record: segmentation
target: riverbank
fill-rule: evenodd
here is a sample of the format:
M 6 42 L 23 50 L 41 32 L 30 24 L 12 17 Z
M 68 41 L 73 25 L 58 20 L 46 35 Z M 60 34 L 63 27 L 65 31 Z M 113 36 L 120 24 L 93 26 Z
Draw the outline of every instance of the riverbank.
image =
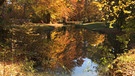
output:
M 115 59 L 111 65 L 109 65 L 109 69 L 108 73 L 109 71 L 109 76 L 135 76 L 135 49 L 131 49 L 130 51 L 129 49 L 129 52 L 124 54 L 120 56 L 116 59 Z

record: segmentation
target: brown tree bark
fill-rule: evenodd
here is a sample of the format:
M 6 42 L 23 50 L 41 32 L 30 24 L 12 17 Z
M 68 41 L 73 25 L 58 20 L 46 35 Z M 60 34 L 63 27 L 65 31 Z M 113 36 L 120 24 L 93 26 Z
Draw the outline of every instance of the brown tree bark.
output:
M 6 0 L 0 0 L 0 7 L 4 2 Z

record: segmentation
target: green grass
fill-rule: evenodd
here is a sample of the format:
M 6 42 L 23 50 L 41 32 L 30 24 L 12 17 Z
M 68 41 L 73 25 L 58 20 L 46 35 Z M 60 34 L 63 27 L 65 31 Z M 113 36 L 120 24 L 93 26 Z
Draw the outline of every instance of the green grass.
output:
M 107 27 L 105 23 L 103 22 L 94 22 L 90 23 L 85 23 L 81 24 L 68 25 L 54 24 L 32 24 L 34 23 L 30 24 L 26 24 L 18 25 L 13 25 L 12 28 L 23 28 L 21 27 L 28 28 L 34 28 L 34 29 L 39 31 L 44 30 L 44 31 L 51 30 L 55 29 L 55 25 L 57 27 L 64 27 L 62 26 L 67 27 L 74 26 L 75 25 L 75 27 L 88 29 L 89 30 L 96 30 L 94 31 L 106 30 Z
M 108 27 L 104 24 L 106 23 L 100 22 L 94 22 L 92 23 L 84 23 L 82 27 L 90 30 L 98 30 L 103 29 Z

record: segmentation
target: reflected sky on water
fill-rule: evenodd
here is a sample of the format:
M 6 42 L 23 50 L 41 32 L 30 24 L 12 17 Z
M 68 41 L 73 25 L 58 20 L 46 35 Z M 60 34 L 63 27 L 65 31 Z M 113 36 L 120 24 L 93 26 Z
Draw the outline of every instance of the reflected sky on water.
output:
M 98 76 L 97 71 L 96 73 L 96 68 L 98 65 L 92 62 L 91 59 L 86 58 L 83 59 L 84 61 L 81 67 L 80 65 L 78 68 L 78 66 L 74 68 L 72 75 L 73 76 Z
M 81 64 L 83 65 L 77 66 L 76 66 L 72 69 L 71 74 L 66 73 L 65 75 L 64 71 L 62 75 L 62 73 L 57 73 L 59 72 L 55 73 L 50 71 L 46 73 L 48 74 L 43 74 L 46 76 L 98 76 L 98 74 L 97 69 L 98 65 L 94 63 L 91 59 L 87 58 L 81 58 L 85 61 Z M 75 63 L 77 63 L 77 60 L 74 60 Z M 57 68 L 56 70 L 58 70 Z

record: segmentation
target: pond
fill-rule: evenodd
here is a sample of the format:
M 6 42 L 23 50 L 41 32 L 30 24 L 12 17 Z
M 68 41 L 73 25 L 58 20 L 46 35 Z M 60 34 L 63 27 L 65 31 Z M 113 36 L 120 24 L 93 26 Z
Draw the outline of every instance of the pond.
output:
M 53 71 L 49 71 L 37 73 L 35 73 L 35 76 L 37 75 L 48 76 L 98 76 L 98 71 L 97 70 L 98 64 L 94 63 L 91 59 L 87 58 L 84 58 L 82 59 L 83 61 L 82 65 L 78 66 L 75 66 L 71 69 L 73 70 L 68 73 L 67 73 L 63 71 L 62 73 L 62 69 L 59 73 L 59 69 L 62 67 L 60 67 L 56 69 L 55 68 L 55 72 Z M 76 62 L 77 65 L 77 60 L 75 60 L 73 61 Z
M 12 42 L 11 52 L 10 50 L 3 51 L 5 55 L 1 55 L 4 60 L 4 70 L 8 68 L 5 67 L 10 65 L 17 64 L 19 68 L 20 64 L 21 65 L 20 69 L 13 69 L 12 72 L 16 70 L 18 71 L 16 72 L 23 72 L 21 73 L 16 73 L 14 76 L 18 75 L 23 76 L 98 76 L 103 72 L 104 72 L 106 66 L 113 60 L 114 56 L 111 52 L 113 48 L 110 43 L 107 34 L 105 34 L 80 27 L 81 26 L 73 26 L 59 27 L 55 28 L 43 26 L 34 26 L 36 27 L 30 26 L 19 27 L 21 26 L 17 27 L 13 27 L 12 30 L 12 38 L 8 39 Z M 21 71 L 24 70 L 24 72 Z
M 82 59 L 84 60 L 83 64 L 79 67 L 74 67 L 74 68 L 73 72 L 71 76 L 91 76 L 89 75 L 94 76 L 98 76 L 97 67 L 99 66 L 95 63 L 91 61 L 93 60 L 86 58 Z

